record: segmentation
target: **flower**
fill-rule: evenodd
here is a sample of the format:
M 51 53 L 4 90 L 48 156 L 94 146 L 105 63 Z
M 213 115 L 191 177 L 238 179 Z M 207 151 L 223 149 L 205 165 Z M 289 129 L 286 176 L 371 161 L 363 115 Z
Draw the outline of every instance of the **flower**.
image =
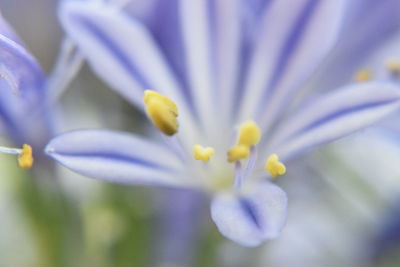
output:
M 162 138 L 153 140 L 125 133 L 105 130 L 83 130 L 66 133 L 51 140 L 46 148 L 47 154 L 64 166 L 83 175 L 108 181 L 126 184 L 197 188 L 211 193 L 211 217 L 223 235 L 245 246 L 256 246 L 279 235 L 285 224 L 287 213 L 287 197 L 284 191 L 269 179 L 283 174 L 291 167 L 284 164 L 293 157 L 366 127 L 390 113 L 399 106 L 400 92 L 394 84 L 381 82 L 354 83 L 312 99 L 303 99 L 301 106 L 293 106 L 295 96 L 336 42 L 346 8 L 345 1 L 270 1 L 261 5 L 252 6 L 253 1 L 188 1 L 157 1 L 149 13 L 138 21 L 116 6 L 98 1 L 68 1 L 61 4 L 60 15 L 62 23 L 70 37 L 75 41 L 95 72 L 128 100 L 144 110 Z
M 33 163 L 32 152 L 41 159 L 44 159 L 43 154 L 43 148 L 55 131 L 53 123 L 54 115 L 51 111 L 58 97 L 67 86 L 69 82 L 75 75 L 81 64 L 82 60 L 80 54 L 74 49 L 74 45 L 67 39 L 63 41 L 59 57 L 56 62 L 54 69 L 50 75 L 46 77 L 41 67 L 34 56 L 27 50 L 19 37 L 5 19 L 0 15 L 0 84 L 1 90 L 0 94 L 1 98 L 0 103 L 0 124 L 1 130 L 13 143 L 22 147 L 21 149 L 17 148 L 0 147 L 0 152 L 10 154 L 18 154 L 18 165 L 23 168 L 30 168 Z

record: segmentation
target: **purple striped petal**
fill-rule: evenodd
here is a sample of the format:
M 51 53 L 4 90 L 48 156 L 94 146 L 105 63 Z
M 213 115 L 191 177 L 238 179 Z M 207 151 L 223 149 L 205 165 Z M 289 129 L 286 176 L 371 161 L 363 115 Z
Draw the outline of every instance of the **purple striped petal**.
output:
M 342 20 L 345 5 L 343 0 L 335 1 L 307 0 L 292 1 L 288 0 L 273 1 L 266 10 L 259 32 L 259 36 L 250 67 L 243 97 L 242 111 L 239 117 L 239 122 L 251 118 L 259 121 L 265 129 L 269 128 L 277 116 L 291 98 L 287 97 L 301 86 L 312 73 L 331 48 L 335 44 Z
M 158 185 L 167 186 L 184 186 L 190 184 L 190 178 L 182 177 L 182 172 L 183 166 L 176 156 L 169 150 L 165 147 L 138 137 L 124 133 L 102 130 L 83 130 L 67 133 L 59 136 L 51 140 L 46 148 L 46 153 L 61 164 L 70 169 L 80 174 L 90 177 L 111 182 L 126 184 Z
M 211 206 L 211 215 L 219 230 L 223 235 L 232 240 L 246 246 L 256 246 L 268 240 L 276 238 L 281 232 L 286 222 L 287 212 L 287 197 L 285 192 L 277 186 L 268 182 L 259 182 L 252 185 L 241 194 L 237 195 L 233 193 L 222 193 L 217 195 L 213 200 Z
M 181 87 L 164 56 L 151 34 L 140 22 L 128 16 L 125 12 L 110 4 L 91 1 L 86 2 L 74 1 L 66 1 L 61 5 L 60 14 L 62 23 L 67 32 L 77 45 L 96 73 L 127 99 L 140 107 L 143 105 L 143 90 L 148 89 L 159 91 L 175 101 L 179 107 L 180 113 L 179 121 L 187 127 L 182 127 L 182 131 L 189 131 L 196 133 L 197 126 L 194 122 L 192 109 L 188 104 Z M 194 134 L 181 134 L 185 137 L 189 137 Z
M 376 122 L 392 112 L 400 106 L 400 88 L 389 83 L 375 82 L 361 84 L 354 84 L 335 91 L 312 101 L 312 103 L 296 112 L 286 121 L 283 124 L 271 141 L 272 146 L 271 150 L 285 158 L 291 157 L 312 148 L 331 141 L 338 139 L 370 125 Z
M 70 1 L 62 4 L 60 11 L 61 20 L 67 32 L 79 46 L 82 52 L 86 57 L 94 70 L 104 79 L 129 100 L 138 105 L 142 105 L 143 90 L 148 89 L 157 90 L 161 92 L 179 94 L 180 88 L 163 55 L 155 43 L 153 38 L 144 26 L 113 5 L 91 1 L 86 2 Z

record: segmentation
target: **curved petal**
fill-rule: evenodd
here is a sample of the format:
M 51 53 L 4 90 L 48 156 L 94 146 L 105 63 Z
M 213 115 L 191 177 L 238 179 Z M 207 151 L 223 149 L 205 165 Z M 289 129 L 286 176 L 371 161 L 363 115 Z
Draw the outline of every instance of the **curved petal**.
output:
M 259 32 L 259 38 L 253 56 L 243 94 L 243 99 L 239 121 L 253 119 L 260 122 L 262 127 L 266 130 L 273 123 L 277 115 L 290 99 L 289 95 L 299 88 L 312 73 L 337 40 L 337 35 L 341 25 L 345 5 L 345 1 L 302 0 L 298 1 L 283 0 L 272 2 L 266 10 Z
M 39 126 L 31 128 L 33 124 L 46 124 L 43 108 L 43 104 L 45 96 L 43 88 L 44 80 L 44 73 L 35 58 L 24 48 L 12 29 L 4 19 L 0 16 L 0 118 L 3 129 L 16 143 L 25 142 L 29 142 L 33 145 L 42 134 Z M 36 136 L 35 132 L 41 132 Z
M 276 238 L 280 233 L 286 222 L 287 212 L 287 197 L 285 192 L 277 186 L 268 182 L 260 182 L 252 185 L 239 195 L 235 195 L 232 193 L 226 193 L 218 194 L 213 200 L 211 206 L 211 215 L 219 230 L 223 235 L 232 240 L 246 246 L 256 246 L 265 241 Z
M 61 4 L 60 13 L 62 24 L 72 39 L 76 42 L 82 53 L 87 59 L 95 72 L 128 100 L 140 107 L 143 105 L 143 91 L 148 88 L 165 94 L 176 102 L 180 110 L 180 120 L 185 126 L 182 131 L 190 130 L 195 133 L 198 126 L 194 123 L 193 112 L 184 95 L 181 88 L 167 62 L 148 30 L 136 20 L 130 17 L 123 11 L 112 5 L 103 2 L 89 1 L 85 2 L 79 1 L 66 1 Z
M 374 82 L 369 83 L 357 84 L 348 86 L 316 99 L 310 104 L 292 115 L 282 126 L 271 141 L 272 150 L 279 154 L 285 158 L 291 157 L 304 151 L 322 144 L 338 139 L 370 125 L 376 122 L 392 112 L 400 106 L 400 88 L 390 83 Z
M 22 41 L 21 40 L 14 30 L 10 25 L 5 19 L 1 13 L 0 14 L 0 35 L 2 35 L 8 38 L 21 45 L 23 45 Z
M 61 164 L 70 169 L 76 172 L 86 176 L 116 183 L 129 184 L 157 185 L 170 186 L 184 186 L 190 184 L 191 180 L 186 180 L 182 178 L 182 172 L 183 166 L 176 156 L 164 147 L 129 134 L 104 130 L 84 130 L 67 133 L 59 136 L 51 140 L 46 148 L 46 153 Z
M 79 46 L 82 52 L 88 60 L 94 70 L 105 80 L 129 100 L 138 105 L 142 106 L 143 90 L 148 89 L 157 90 L 161 92 L 172 91 L 178 93 L 180 89 L 169 69 L 167 64 L 151 36 L 144 26 L 113 5 L 92 1 L 83 2 L 79 1 L 67 1 L 62 4 L 60 11 L 61 20 L 67 32 Z

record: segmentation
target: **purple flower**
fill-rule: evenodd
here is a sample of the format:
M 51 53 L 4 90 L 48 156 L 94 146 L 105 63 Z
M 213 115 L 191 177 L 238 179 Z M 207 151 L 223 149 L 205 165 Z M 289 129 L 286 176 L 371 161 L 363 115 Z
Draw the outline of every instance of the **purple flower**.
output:
M 394 84 L 382 82 L 354 83 L 311 99 L 302 98 L 301 105 L 294 105 L 296 96 L 337 41 L 346 9 L 346 1 L 288 0 L 273 1 L 179 0 L 164 1 L 160 0 L 139 21 L 118 7 L 98 1 L 68 1 L 61 4 L 60 15 L 62 23 L 70 37 L 74 40 L 94 71 L 129 101 L 145 110 L 155 126 L 168 135 L 154 140 L 125 133 L 103 130 L 84 130 L 67 133 L 55 138 L 48 144 L 46 151 L 52 158 L 72 170 L 89 177 L 125 184 L 196 188 L 211 193 L 211 217 L 223 235 L 243 245 L 256 246 L 279 235 L 285 223 L 287 215 L 287 195 L 269 179 L 285 173 L 288 160 L 312 149 L 367 127 L 399 107 L 400 92 Z M 163 95 L 147 91 L 144 104 L 143 99 L 144 89 L 151 89 Z M 179 130 L 174 117 L 177 113 L 174 104 L 178 107 Z

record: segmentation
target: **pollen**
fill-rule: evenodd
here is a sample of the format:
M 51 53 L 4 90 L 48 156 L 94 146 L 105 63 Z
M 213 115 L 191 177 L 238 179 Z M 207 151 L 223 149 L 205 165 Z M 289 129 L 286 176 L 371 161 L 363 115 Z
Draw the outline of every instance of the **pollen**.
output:
M 369 70 L 365 69 L 360 69 L 354 76 L 354 80 L 357 82 L 363 82 L 371 80 L 373 77 L 372 73 Z
M 200 145 L 194 145 L 192 149 L 192 152 L 193 150 L 195 160 L 200 160 L 204 162 L 208 162 L 210 159 L 215 153 L 215 152 L 214 148 L 210 147 L 204 147 Z
M 240 130 L 238 144 L 240 145 L 244 145 L 249 147 L 255 145 L 259 142 L 261 137 L 261 133 L 260 129 L 257 124 L 253 121 L 247 121 L 241 125 Z
M 228 150 L 227 154 L 228 156 L 228 162 L 235 162 L 244 159 L 248 158 L 250 153 L 250 147 L 245 145 L 241 145 L 239 144 L 235 146 Z
M 267 160 L 265 166 L 265 170 L 270 173 L 273 178 L 275 178 L 286 173 L 286 167 L 283 163 L 279 161 L 279 158 L 277 154 L 272 154 Z
M 146 112 L 155 127 L 157 127 L 160 131 L 166 135 L 171 136 L 175 134 L 178 130 L 179 124 L 177 120 L 178 113 L 178 109 L 176 105 L 172 100 L 165 96 L 159 93 L 147 89 L 144 93 L 144 101 L 146 108 Z
M 32 154 L 32 148 L 30 145 L 24 144 L 22 147 L 21 152 L 18 156 L 18 164 L 20 168 L 27 169 L 31 168 L 34 160 Z

